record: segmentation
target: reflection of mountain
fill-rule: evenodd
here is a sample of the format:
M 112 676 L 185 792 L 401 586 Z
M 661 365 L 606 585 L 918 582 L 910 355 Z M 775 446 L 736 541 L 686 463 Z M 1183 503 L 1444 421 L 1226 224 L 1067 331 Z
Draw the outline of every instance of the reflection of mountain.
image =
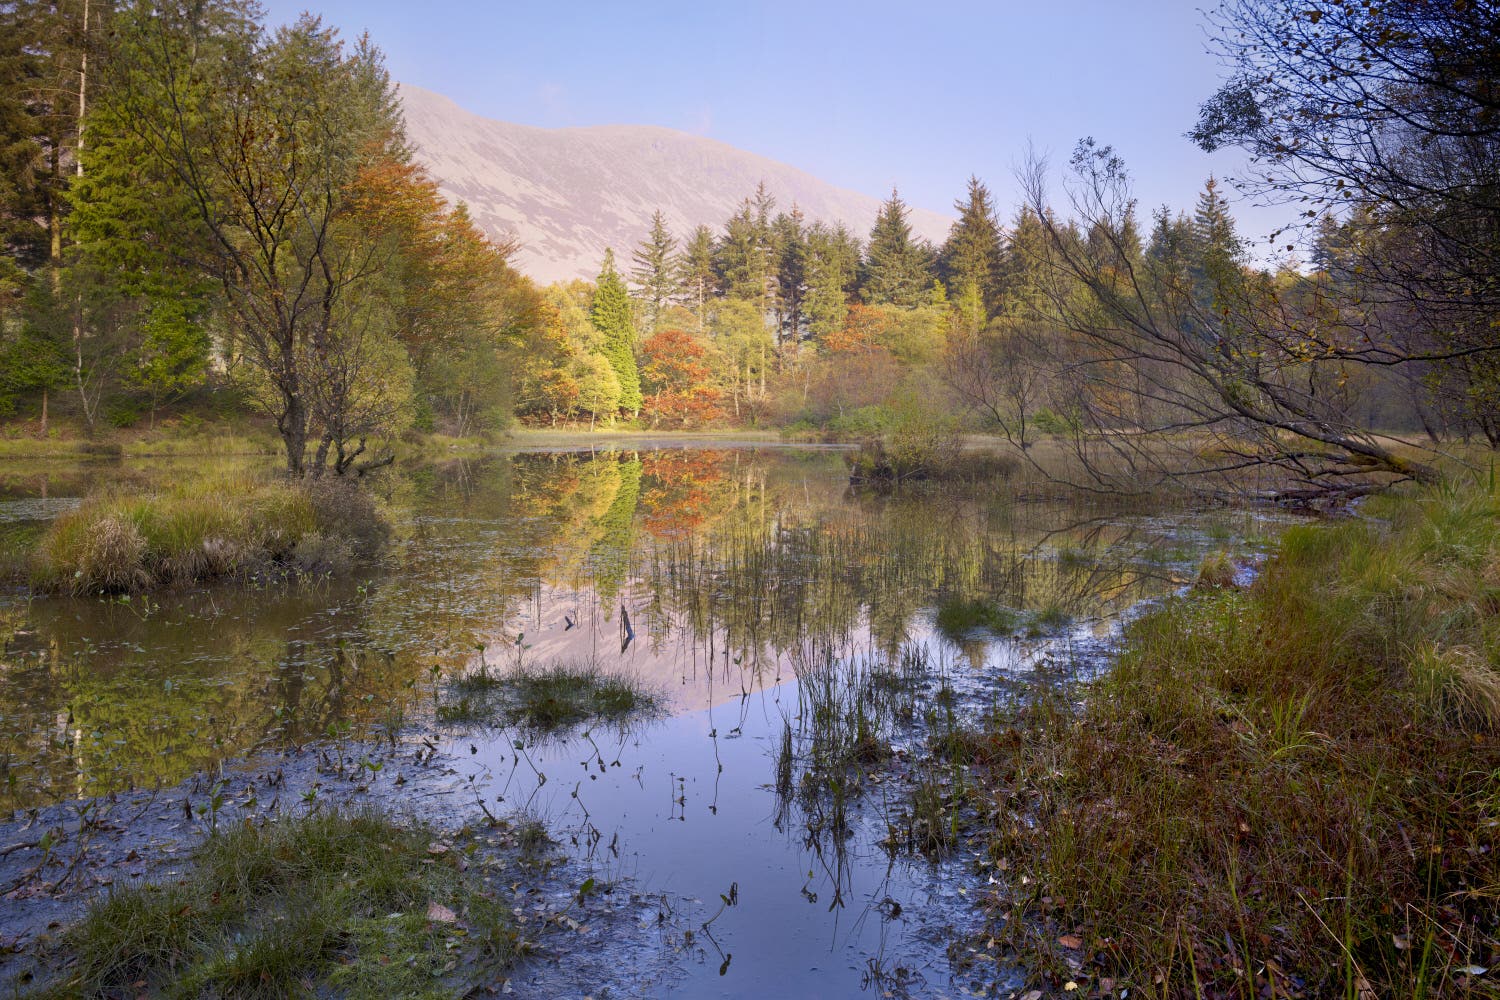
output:
M 542 281 L 596 276 L 606 246 L 624 257 L 646 236 L 653 211 L 662 210 L 671 229 L 681 237 L 701 223 L 717 230 L 762 180 L 784 210 L 796 204 L 810 220 L 843 221 L 861 236 L 869 232 L 879 205 L 878 198 L 838 188 L 800 170 L 700 136 L 657 127 L 616 125 L 587 128 L 543 129 L 485 119 L 463 109 L 445 96 L 402 84 L 408 133 L 447 198 L 465 202 L 477 223 L 493 236 L 514 235 L 523 245 L 516 259 L 522 271 Z M 945 238 L 951 219 L 919 208 L 910 215 L 917 234 L 939 242 Z

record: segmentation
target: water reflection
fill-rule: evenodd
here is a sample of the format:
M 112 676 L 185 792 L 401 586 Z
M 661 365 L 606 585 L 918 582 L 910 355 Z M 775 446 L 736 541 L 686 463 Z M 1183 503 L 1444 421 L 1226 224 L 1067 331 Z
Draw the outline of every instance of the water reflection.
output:
M 350 579 L 249 591 L 222 587 L 128 601 L 12 598 L 0 605 L 0 799 L 7 808 L 177 780 L 253 749 L 333 736 L 396 738 L 404 725 L 442 734 L 475 809 L 544 817 L 564 852 L 602 885 L 628 875 L 645 890 L 638 915 L 676 971 L 657 983 L 625 975 L 613 988 L 624 995 L 770 994 L 802 982 L 808 994 L 846 995 L 856 984 L 898 993 L 953 976 L 943 945 L 966 914 L 957 880 L 922 856 L 953 848 L 908 808 L 911 790 L 945 779 L 912 763 L 935 719 L 981 710 L 999 678 L 1031 671 L 1060 641 L 1102 634 L 1120 612 L 1181 585 L 1205 550 L 1269 533 L 1275 526 L 1245 513 L 1125 510 L 1087 502 L 1026 502 L 1006 484 L 964 492 L 852 493 L 838 454 L 786 449 L 704 449 L 512 454 L 403 469 L 380 482 L 381 501 L 397 530 L 384 564 Z M 659 717 L 620 727 L 584 723 L 555 738 L 481 723 L 445 726 L 434 709 L 457 675 L 569 659 L 628 675 L 667 707 Z M 100 466 L 93 476 L 142 480 L 183 471 Z M 3 482 L 9 501 L 32 501 L 21 478 Z M 536 996 L 568 991 L 537 972 Z M 45 493 L 56 499 L 59 477 L 43 477 Z
M 386 481 L 384 502 L 400 532 L 385 566 L 358 579 L 248 592 L 222 588 L 129 601 L 14 599 L 0 607 L 0 757 L 6 806 L 167 781 L 267 741 L 310 739 L 344 724 L 366 732 L 430 708 L 432 670 L 464 670 L 479 645 L 500 648 L 523 633 L 534 658 L 615 656 L 681 711 L 741 696 L 792 677 L 791 656 L 809 646 L 863 643 L 888 656 L 928 624 L 943 602 L 976 600 L 1061 621 L 1100 619 L 1176 585 L 1202 549 L 1247 527 L 1244 515 L 1145 517 L 1057 504 L 1016 503 L 1000 492 L 879 496 L 850 493 L 837 455 L 774 450 L 690 449 L 637 452 L 522 454 L 411 469 Z M 1009 640 L 982 631 L 954 637 L 958 658 L 975 668 L 1012 652 Z M 621 654 L 623 614 L 628 616 L 634 642 Z M 124 475 L 149 480 L 154 470 L 131 468 Z M 7 482 L 14 500 L 25 484 L 24 478 Z

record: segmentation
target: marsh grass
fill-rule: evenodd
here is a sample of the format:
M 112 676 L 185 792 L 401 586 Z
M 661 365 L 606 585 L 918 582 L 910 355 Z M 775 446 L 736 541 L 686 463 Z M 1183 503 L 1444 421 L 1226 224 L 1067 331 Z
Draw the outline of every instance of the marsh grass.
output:
M 183 881 L 117 888 L 91 906 L 82 920 L 63 935 L 61 947 L 72 963 L 65 978 L 50 987 L 49 996 L 285 997 L 335 995 L 350 997 L 461 995 L 457 975 L 470 985 L 478 972 L 501 968 L 514 958 L 517 938 L 508 907 L 463 873 L 455 855 L 423 826 L 398 824 L 374 812 L 325 812 L 265 824 L 228 826 L 198 847 Z
M 581 659 L 493 672 L 484 666 L 456 678 L 450 683 L 450 699 L 438 703 L 438 721 L 457 723 L 497 722 L 545 732 L 557 731 L 592 719 L 616 722 L 656 709 L 657 699 L 628 676 L 608 672 L 592 661 Z
M 955 642 L 961 642 L 978 634 L 987 633 L 1001 637 L 1024 636 L 1034 638 L 1056 633 L 1067 628 L 1075 619 L 1060 603 L 1055 602 L 1031 611 L 1019 611 L 987 601 L 965 598 L 954 598 L 939 603 L 934 618 L 935 625 L 944 636 Z
M 277 571 L 314 575 L 346 570 L 356 557 L 372 555 L 383 540 L 383 524 L 371 500 L 354 485 L 343 483 L 298 483 L 227 474 L 182 483 L 151 493 L 103 491 L 54 521 L 38 541 L 29 561 L 32 585 L 41 590 L 76 594 L 117 593 Z
M 1252 588 L 1198 590 L 1131 624 L 1118 665 L 1088 692 L 1081 711 L 1064 695 L 1039 692 L 979 741 L 990 763 L 984 793 L 995 821 L 992 850 L 1013 872 L 1014 906 L 1004 933 L 1041 983 L 1083 970 L 1147 996 L 1372 996 L 1487 995 L 1472 968 L 1495 964 L 1500 876 L 1500 742 L 1500 495 L 1452 487 L 1372 504 L 1367 520 L 1292 528 Z

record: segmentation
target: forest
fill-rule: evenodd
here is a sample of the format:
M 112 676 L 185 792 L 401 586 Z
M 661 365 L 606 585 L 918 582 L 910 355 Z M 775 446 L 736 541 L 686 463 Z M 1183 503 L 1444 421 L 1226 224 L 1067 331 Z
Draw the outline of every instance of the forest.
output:
M 345 473 L 389 457 L 394 442 L 433 431 L 460 437 L 522 425 L 624 428 L 770 427 L 806 437 L 875 437 L 917 423 L 1001 436 L 1024 453 L 1043 435 L 1066 439 L 1098 478 L 1196 472 L 1274 468 L 1292 492 L 1344 492 L 1429 474 L 1411 452 L 1459 439 L 1500 446 L 1500 387 L 1494 319 L 1497 230 L 1493 11 L 1480 4 L 1363 11 L 1332 2 L 1301 13 L 1251 1 L 1226 5 L 1217 37 L 1234 75 L 1205 104 L 1190 137 L 1206 150 L 1230 145 L 1251 154 L 1244 193 L 1296 205 L 1300 217 L 1272 258 L 1237 231 L 1223 181 L 1209 176 L 1191 211 L 1137 205 L 1126 166 L 1108 145 L 1085 138 L 1060 170 L 1033 153 L 1022 168 L 1024 203 L 1006 211 L 972 175 L 941 247 L 915 238 L 894 190 L 868 234 L 805 216 L 761 186 L 719 227 L 671 233 L 658 212 L 642 244 L 604 253 L 597 280 L 538 287 L 509 263 L 515 245 L 481 234 L 461 204 L 446 204 L 405 137 L 397 91 L 371 38 L 343 39 L 313 15 L 271 31 L 250 3 L 11 2 L 0 5 L 3 254 L 0 258 L 0 404 L 10 435 L 46 435 L 62 420 L 91 436 L 180 414 L 229 418 L 252 413 L 276 427 L 291 474 Z

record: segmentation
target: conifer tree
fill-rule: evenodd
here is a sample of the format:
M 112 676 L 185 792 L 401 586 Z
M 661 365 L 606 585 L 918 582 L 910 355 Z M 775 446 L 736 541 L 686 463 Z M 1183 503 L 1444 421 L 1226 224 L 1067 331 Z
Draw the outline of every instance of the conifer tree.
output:
M 920 303 L 930 288 L 932 280 L 932 251 L 930 245 L 915 239 L 907 219 L 908 209 L 894 189 L 891 197 L 883 203 L 872 229 L 861 279 L 861 291 L 864 301 L 869 304 L 889 304 L 911 307 Z
M 663 310 L 676 298 L 679 290 L 679 281 L 676 265 L 676 241 L 668 229 L 662 212 L 658 210 L 653 213 L 650 233 L 634 252 L 632 258 L 635 265 L 632 271 L 632 277 L 641 294 L 644 305 L 645 326 L 649 330 L 654 330 Z
M 612 249 L 607 249 L 597 284 L 590 319 L 603 338 L 602 352 L 616 375 L 620 387 L 619 406 L 635 414 L 639 412 L 643 400 L 638 369 L 634 353 L 635 331 L 632 324 L 629 297 L 625 282 L 617 272 Z
M 769 228 L 759 224 L 759 208 L 747 197 L 736 213 L 726 222 L 724 232 L 715 245 L 714 268 L 720 288 L 726 297 L 764 304 L 770 261 Z
M 708 300 L 715 291 L 714 242 L 711 230 L 705 225 L 699 225 L 692 232 L 676 261 L 680 302 L 695 312 L 700 330 L 706 326 Z
M 856 281 L 860 255 L 858 242 L 841 223 L 832 229 L 822 222 L 816 222 L 808 229 L 806 237 L 804 310 L 807 320 L 807 332 L 820 342 L 843 328 L 847 317 L 849 295 Z
M 989 190 L 975 175 L 968 180 L 968 198 L 954 203 L 959 214 L 939 255 L 939 272 L 951 297 L 958 298 L 971 283 L 979 289 L 988 311 L 993 312 L 998 308 L 998 277 L 1002 245 L 1000 230 Z
M 790 213 L 783 213 L 777 216 L 771 228 L 776 264 L 775 278 L 777 327 L 781 343 L 796 342 L 801 339 L 804 302 L 807 291 L 807 247 L 803 213 L 794 204 Z

